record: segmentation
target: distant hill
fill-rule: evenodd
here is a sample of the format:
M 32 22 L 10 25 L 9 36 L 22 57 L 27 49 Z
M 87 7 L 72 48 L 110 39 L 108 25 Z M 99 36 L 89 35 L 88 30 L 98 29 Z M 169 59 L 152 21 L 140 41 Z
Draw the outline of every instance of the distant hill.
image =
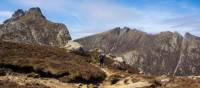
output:
M 71 40 L 71 38 L 67 28 L 64 24 L 56 23 L 51 22 L 47 20 L 45 16 L 44 17 L 40 9 L 41 8 L 36 7 L 37 8 L 32 8 L 27 11 L 23 11 L 22 9 L 18 9 L 12 16 L 12 17 L 5 21 L 4 22 L 1 26 L 0 24 L 0 40 L 5 41 L 15 42 L 22 43 L 38 44 L 42 45 L 46 45 L 62 47 L 66 44 L 68 40 Z
M 94 48 L 100 48 L 104 50 L 106 52 L 115 55 L 124 57 L 125 62 L 132 65 L 135 65 L 144 70 L 145 73 L 148 73 L 156 75 L 165 74 L 188 75 L 199 75 L 200 73 L 200 68 L 199 70 L 200 62 L 200 37 L 195 36 L 189 33 L 187 33 L 183 36 L 176 32 L 161 32 L 160 34 L 156 34 L 154 35 L 145 33 L 136 29 L 131 29 L 127 27 L 121 28 L 118 27 L 106 32 L 101 33 L 83 38 L 81 38 L 74 41 L 78 42 L 83 45 L 85 50 L 88 50 Z

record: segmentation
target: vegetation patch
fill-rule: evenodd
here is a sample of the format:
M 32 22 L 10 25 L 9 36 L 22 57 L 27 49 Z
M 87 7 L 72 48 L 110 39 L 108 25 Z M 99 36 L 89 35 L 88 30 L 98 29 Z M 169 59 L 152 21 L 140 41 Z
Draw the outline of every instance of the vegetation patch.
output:
M 31 83 L 24 85 L 19 85 L 18 83 L 9 81 L 10 80 L 0 80 L 0 86 L 1 84 L 0 88 L 51 88 L 44 85 L 35 83 Z
M 66 50 L 59 48 L 55 48 L 47 46 L 34 45 L 22 44 L 6 42 L 0 42 L 0 67 L 3 68 L 7 68 L 11 69 L 16 72 L 29 74 L 33 72 L 35 74 L 37 74 L 42 77 L 51 77 L 61 79 L 66 82 L 78 82 L 81 80 L 80 79 L 86 82 L 91 82 L 91 83 L 95 81 L 99 82 L 103 81 L 106 76 L 106 74 L 98 68 L 90 64 L 86 61 L 89 57 L 85 56 L 81 56 L 73 53 L 68 53 L 64 51 Z

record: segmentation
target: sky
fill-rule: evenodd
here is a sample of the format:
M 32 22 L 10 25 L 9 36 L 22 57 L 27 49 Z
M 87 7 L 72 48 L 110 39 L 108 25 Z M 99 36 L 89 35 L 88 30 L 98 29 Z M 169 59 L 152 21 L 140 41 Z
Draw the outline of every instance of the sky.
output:
M 164 31 L 172 31 L 172 32 L 176 31 L 184 35 L 187 31 L 195 35 L 200 36 L 200 0 L 0 0 L 0 23 L 7 19 L 11 17 L 14 11 L 18 9 L 22 9 L 27 10 L 33 7 L 39 7 L 48 20 L 55 22 L 62 23 L 66 25 L 73 39 L 75 39 L 94 34 L 106 31 L 116 27 L 125 27 L 136 28 L 143 31 L 148 33 L 155 34 Z

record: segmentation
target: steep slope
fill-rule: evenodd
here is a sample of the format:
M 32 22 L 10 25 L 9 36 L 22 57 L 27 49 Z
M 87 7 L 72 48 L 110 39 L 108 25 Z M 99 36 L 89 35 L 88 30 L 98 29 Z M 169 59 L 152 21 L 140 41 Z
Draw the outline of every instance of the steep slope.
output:
M 182 37 L 179 34 L 170 32 L 163 32 L 163 33 L 156 35 L 153 36 L 155 37 L 151 39 L 151 41 L 146 42 L 146 44 L 150 43 L 152 45 L 146 45 L 139 47 L 136 49 L 123 55 L 125 57 L 125 61 L 130 64 L 135 64 L 139 67 L 142 68 L 145 73 L 151 73 L 155 75 L 164 74 L 172 74 L 174 71 L 174 69 L 176 66 L 177 65 L 180 54 L 180 49 Z
M 200 67 L 199 69 L 200 65 L 200 37 L 195 36 L 190 34 L 191 33 L 186 33 L 182 43 L 181 53 L 180 56 L 179 61 L 178 63 L 175 71 L 174 74 L 183 75 L 181 74 L 191 75 L 189 74 L 198 75 L 200 74 Z M 176 71 L 177 69 L 177 73 Z
M 133 29 L 135 30 L 131 30 L 128 28 L 124 28 L 122 31 L 122 29 L 118 27 L 119 28 L 115 28 L 107 32 L 105 32 L 92 36 L 90 36 L 83 38 L 75 40 L 76 41 L 83 45 L 84 49 L 87 50 L 94 48 L 100 48 L 104 50 L 105 52 L 109 52 L 113 54 L 120 55 L 125 51 L 130 51 L 139 46 L 140 42 L 145 42 L 143 41 L 138 41 L 142 38 L 146 38 L 148 37 L 146 34 L 146 33 Z
M 140 68 L 146 73 L 155 74 L 153 75 L 168 74 L 172 74 L 177 70 L 176 75 L 189 75 L 200 74 L 200 73 L 196 67 L 197 66 L 199 66 L 199 60 L 200 62 L 199 55 L 200 51 L 198 50 L 200 49 L 197 45 L 199 44 L 199 38 L 194 36 L 192 38 L 188 38 L 188 34 L 187 33 L 185 37 L 182 37 L 179 33 L 173 32 L 162 32 L 159 34 L 153 35 L 142 32 L 135 29 L 131 29 L 126 27 L 124 28 L 115 28 L 107 32 L 101 33 L 96 35 L 90 36 L 76 40 L 74 41 L 76 41 L 83 45 L 86 50 L 94 48 L 100 48 L 104 50 L 106 52 L 110 52 L 110 53 L 115 55 L 124 57 L 125 62 L 129 64 L 138 66 Z M 194 50 L 190 51 L 192 50 L 189 48 L 194 48 Z M 192 72 L 192 69 L 194 70 L 196 71 Z M 182 58 L 181 60 L 180 62 L 180 58 Z M 176 64 L 181 63 L 178 65 Z
M 65 82 L 88 82 L 92 83 L 101 81 L 106 77 L 105 73 L 98 68 L 90 64 L 86 61 L 89 57 L 77 55 L 72 53 L 67 53 L 64 49 L 45 46 L 34 45 L 24 44 L 13 43 L 0 41 L 0 71 L 2 71 L 2 68 L 10 69 L 15 72 L 20 73 L 28 74 L 33 73 L 37 74 L 42 77 L 53 78 L 55 78 Z M 8 71 L 3 69 L 3 71 Z
M 68 40 L 71 40 L 70 34 L 69 34 L 68 30 L 64 24 L 56 23 L 51 22 L 46 19 L 43 15 L 40 9 L 41 8 L 35 7 L 37 8 L 32 8 L 27 11 L 22 11 L 24 10 L 19 9 L 13 14 L 11 18 L 5 21 L 4 22 L 0 27 L 0 40 L 13 42 L 24 43 L 37 44 L 44 45 L 48 45 L 53 46 L 62 47 L 66 44 Z

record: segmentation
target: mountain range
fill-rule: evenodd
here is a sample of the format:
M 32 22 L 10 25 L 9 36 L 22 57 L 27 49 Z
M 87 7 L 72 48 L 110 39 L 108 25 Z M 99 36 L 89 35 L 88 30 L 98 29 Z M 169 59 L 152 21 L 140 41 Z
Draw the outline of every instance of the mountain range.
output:
M 122 28 L 118 27 L 105 32 L 82 38 L 72 41 L 68 28 L 64 24 L 51 22 L 44 16 L 37 6 L 26 11 L 19 9 L 8 19 L 1 24 L 0 25 L 0 88 L 200 88 L 200 77 L 195 75 L 200 75 L 200 38 L 189 33 L 187 33 L 183 36 L 177 32 L 162 32 L 158 34 L 149 34 L 136 29 L 132 29 L 127 27 Z M 105 54 L 104 63 L 103 68 L 99 66 L 99 56 L 101 49 Z
M 187 33 L 183 36 L 177 32 L 162 32 L 158 34 L 150 34 L 140 31 L 136 29 L 132 29 L 127 27 L 122 28 L 118 27 L 105 32 L 86 37 L 75 40 L 77 42 L 78 42 L 83 45 L 85 50 L 89 50 L 94 48 L 98 48 L 102 49 L 106 53 L 110 53 L 114 55 L 123 57 L 124 61 L 128 64 L 136 66 L 142 70 L 147 74 L 161 75 L 164 74 L 185 75 L 183 76 L 190 75 L 199 75 L 200 73 L 200 37 L 195 36 L 189 33 Z

